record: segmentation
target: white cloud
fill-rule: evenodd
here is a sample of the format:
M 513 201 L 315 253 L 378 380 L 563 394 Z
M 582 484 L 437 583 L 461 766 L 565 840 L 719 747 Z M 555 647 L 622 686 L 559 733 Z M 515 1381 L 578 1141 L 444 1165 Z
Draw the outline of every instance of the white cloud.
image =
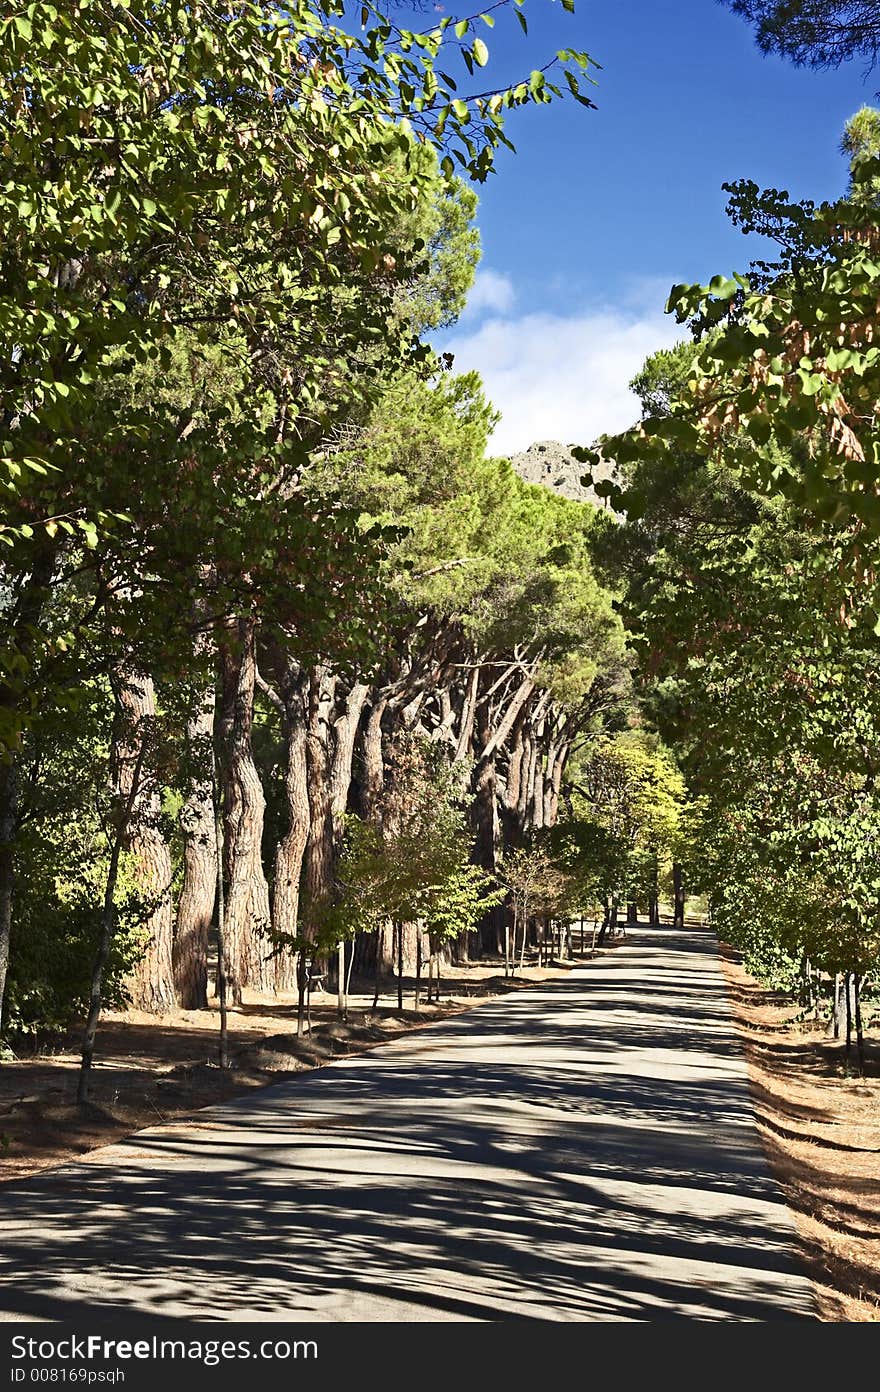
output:
M 498 314 L 506 314 L 512 309 L 516 298 L 513 283 L 507 276 L 488 269 L 477 271 L 474 282 L 468 295 L 465 314 L 469 317 L 488 312 Z
M 627 386 L 650 353 L 678 341 L 685 331 L 662 312 L 663 297 L 651 298 L 652 308 L 641 310 L 627 298 L 625 308 L 603 308 L 572 315 L 539 313 L 491 318 L 473 331 L 455 334 L 443 347 L 454 354 L 454 371 L 479 370 L 489 397 L 503 417 L 491 441 L 492 451 L 503 454 L 521 451 L 537 440 L 555 439 L 565 443 L 588 444 L 602 433 L 622 430 L 638 418 L 638 402 Z

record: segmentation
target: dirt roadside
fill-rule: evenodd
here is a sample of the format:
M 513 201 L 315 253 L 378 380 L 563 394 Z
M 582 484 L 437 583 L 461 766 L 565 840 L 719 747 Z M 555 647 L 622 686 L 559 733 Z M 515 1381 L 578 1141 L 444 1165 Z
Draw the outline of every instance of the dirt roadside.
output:
M 76 1035 L 48 1042 L 39 1052 L 0 1064 L 0 1185 L 65 1162 L 147 1126 L 187 1116 L 194 1111 L 280 1080 L 289 1073 L 320 1067 L 338 1057 L 360 1053 L 384 1041 L 508 992 L 566 975 L 576 962 L 551 968 L 526 967 L 523 977 L 507 981 L 498 962 L 445 968 L 440 1002 L 413 1008 L 413 982 L 405 983 L 404 1011 L 399 1013 L 386 993 L 374 1012 L 372 983 L 351 993 L 347 1022 L 338 1019 L 335 996 L 323 993 L 312 997 L 312 1033 L 296 1038 L 296 999 L 292 994 L 270 999 L 246 992 L 242 1007 L 228 1016 L 232 1068 L 223 1071 L 216 1065 L 219 1021 L 216 1006 L 204 1011 L 177 1011 L 161 1019 L 138 1012 L 107 1012 L 100 1023 L 90 1104 L 78 1108 L 75 1098 L 79 1060 Z
M 797 1221 L 803 1258 L 816 1288 L 821 1319 L 828 1321 L 880 1322 L 880 1047 L 876 1035 L 866 1037 L 867 1077 L 846 1076 L 842 1044 L 826 1038 L 823 1028 L 797 1022 L 798 1008 L 782 995 L 766 990 L 745 971 L 736 952 L 722 944 L 721 957 L 739 1031 L 744 1040 L 759 1128 L 770 1163 Z

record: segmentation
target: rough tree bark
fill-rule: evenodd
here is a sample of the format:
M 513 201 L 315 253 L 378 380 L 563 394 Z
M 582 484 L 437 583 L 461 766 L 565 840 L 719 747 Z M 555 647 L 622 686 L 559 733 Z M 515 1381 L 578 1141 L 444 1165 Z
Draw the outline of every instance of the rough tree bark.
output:
M 186 736 L 191 765 L 188 793 L 180 814 L 180 824 L 184 840 L 184 875 L 177 913 L 177 924 L 173 947 L 174 980 L 179 1004 L 186 1009 L 202 1009 L 208 1006 L 208 945 L 216 898 L 218 868 L 212 770 L 212 749 L 215 708 L 215 695 L 212 689 L 197 693 L 195 709 L 187 723 Z
M 14 843 L 18 831 L 20 786 L 19 751 L 10 747 L 0 759 L 0 1028 L 3 1021 L 10 947 L 15 881 Z M 39 540 L 30 576 L 22 585 L 12 609 L 3 613 L 7 645 L 28 662 L 33 653 L 36 633 L 50 589 L 59 546 L 44 535 Z M 11 679 L 0 681 L 0 712 L 12 717 L 22 702 L 21 688 Z
M 284 789 L 287 826 L 276 848 L 272 905 L 272 924 L 275 933 L 295 937 L 298 931 L 302 866 L 311 822 L 308 789 L 306 699 L 308 683 L 299 666 L 284 654 L 279 654 L 277 662 L 280 708 L 284 749 Z M 293 990 L 297 985 L 296 954 L 292 947 L 281 947 L 276 958 L 276 985 L 278 990 Z
M 144 953 L 125 984 L 134 1007 L 155 1014 L 166 1014 L 176 1005 L 172 955 L 173 933 L 172 870 L 170 851 L 160 825 L 161 809 L 160 791 L 155 778 L 144 772 L 133 798 L 125 846 L 134 857 L 139 891 L 145 902 L 144 927 L 148 935 Z M 126 803 L 132 792 L 132 770 L 143 763 L 142 746 L 152 740 L 156 717 L 155 690 L 151 676 L 127 671 L 119 675 L 119 701 L 124 713 L 124 723 L 120 731 L 121 747 L 117 761 L 120 799 Z
M 478 719 L 478 740 L 482 753 L 475 765 L 473 774 L 475 854 L 478 864 L 491 874 L 496 871 L 499 834 L 499 826 L 495 752 L 499 745 L 491 737 L 488 713 L 483 706 Z M 490 910 L 482 919 L 479 930 L 480 946 L 488 951 L 501 951 L 501 918 Z M 464 933 L 460 941 L 462 951 L 469 949 L 468 933 Z
M 569 753 L 569 744 L 562 740 L 551 745 L 548 754 L 544 788 L 544 825 L 549 828 L 555 827 L 557 821 L 562 779 Z
M 471 749 L 479 684 L 480 670 L 476 665 L 469 676 L 463 699 L 459 728 L 459 733 L 454 752 L 454 762 L 460 762 L 468 757 Z
M 381 697 L 374 701 L 365 724 L 362 740 L 363 773 L 361 787 L 361 808 L 363 817 L 368 820 L 376 820 L 384 784 L 384 765 L 382 743 L 382 722 L 388 703 L 387 698 Z
M 335 845 L 338 849 L 342 836 L 352 778 L 353 755 L 356 737 L 362 714 L 370 689 L 366 684 L 354 683 L 349 692 L 343 709 L 333 722 L 334 738 L 332 762 L 330 767 L 331 807 Z
M 334 843 L 331 784 L 331 721 L 337 680 L 326 665 L 320 665 L 311 672 L 309 691 L 309 709 L 306 741 L 307 779 L 310 822 L 304 857 L 302 880 L 302 901 L 300 938 L 307 943 L 315 940 L 322 908 L 332 896 Z M 298 1008 L 298 1034 L 302 1033 L 304 1024 L 305 990 L 304 947 L 298 974 L 299 1001 Z
M 224 804 L 224 871 L 226 883 L 226 951 L 229 973 L 227 985 L 232 1002 L 241 1004 L 243 986 L 249 985 L 268 992 L 274 989 L 274 962 L 271 957 L 269 892 L 262 861 L 262 844 L 265 798 L 251 747 L 256 672 L 255 649 L 255 620 L 249 616 L 233 621 L 221 650 L 222 700 L 220 723 Z
M 130 728 L 124 738 L 116 738 L 113 745 L 115 798 L 115 823 L 105 884 L 99 937 L 91 974 L 89 1004 L 84 1031 L 77 1091 L 77 1104 L 83 1107 L 88 1102 L 91 1072 L 102 1001 L 103 977 L 117 922 L 115 898 L 121 857 L 141 788 L 141 777 L 148 748 L 147 738 L 133 739 Z M 116 728 L 125 719 L 119 686 L 114 684 Z M 120 761 L 132 758 L 134 762 L 123 772 Z

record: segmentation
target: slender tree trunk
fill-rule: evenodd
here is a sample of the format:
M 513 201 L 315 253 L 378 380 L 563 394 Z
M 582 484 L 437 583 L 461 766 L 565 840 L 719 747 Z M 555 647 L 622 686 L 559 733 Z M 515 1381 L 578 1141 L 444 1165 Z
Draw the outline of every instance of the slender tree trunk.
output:
M 277 662 L 282 674 L 279 680 L 285 767 L 284 790 L 287 826 L 276 848 L 272 904 L 272 924 L 278 950 L 276 958 L 276 989 L 281 990 L 297 989 L 296 951 L 292 944 L 298 932 L 302 867 L 311 823 L 308 789 L 307 744 L 304 680 L 298 666 L 281 653 Z
M 404 965 L 403 934 L 403 923 L 399 920 L 396 924 L 397 953 L 398 997 L 398 1010 L 402 1012 L 403 1008 L 403 987 Z
M 833 987 L 832 1005 L 827 1034 L 836 1040 L 840 1038 L 843 1027 L 844 1006 L 842 994 L 842 978 L 840 973 L 835 973 Z
M 355 958 L 355 944 L 353 940 L 352 945 L 352 949 L 349 955 L 347 968 L 345 989 L 346 1011 L 346 1019 L 347 1017 L 348 1002 L 350 998 L 352 972 Z
M 216 987 L 218 999 L 220 1020 L 219 1051 L 219 1065 L 222 1071 L 229 1067 L 228 1033 L 228 965 L 223 862 L 223 822 L 222 805 L 218 783 L 216 757 L 212 748 L 212 774 L 211 789 L 215 842 L 216 893 L 217 911 L 217 970 Z
M 145 950 L 126 983 L 134 1008 L 158 1015 L 168 1013 L 176 1005 L 172 954 L 173 932 L 172 871 L 170 851 L 161 828 L 161 797 L 155 778 L 140 779 L 128 821 L 127 848 L 135 859 L 138 889 L 144 900 L 146 910 L 143 925 L 148 935 Z M 120 736 L 122 742 L 121 757 L 116 761 L 120 779 L 119 794 L 124 802 L 128 799 L 133 767 L 143 762 L 141 751 L 155 738 L 156 704 L 152 677 L 137 673 L 123 672 L 119 682 L 119 699 L 125 716 L 125 727 Z
M 208 945 L 216 898 L 218 879 L 216 825 L 212 775 L 215 698 L 213 689 L 197 694 L 197 707 L 187 723 L 186 736 L 191 769 L 188 792 L 179 818 L 184 841 L 184 875 L 177 913 L 177 923 L 172 955 L 176 993 L 179 1004 L 186 1009 L 205 1009 L 208 1005 Z
M 853 974 L 853 992 L 854 1014 L 856 1033 L 858 1066 L 859 1076 L 864 1076 L 865 1064 L 863 1026 L 861 1007 L 861 989 L 862 977 L 858 974 Z
M 528 902 L 526 898 L 523 904 L 522 911 L 522 934 L 519 965 L 521 977 L 524 970 L 525 955 L 529 921 L 528 908 Z
M 118 877 L 119 863 L 122 846 L 122 831 L 114 838 L 106 880 L 99 940 L 91 974 L 89 1005 L 84 1032 L 77 1090 L 77 1104 L 83 1106 L 88 1102 L 97 1030 L 100 1016 L 103 975 L 116 927 L 116 909 L 114 900 Z
M 341 851 L 344 838 L 345 817 L 352 780 L 353 757 L 357 732 L 369 689 L 365 683 L 354 683 L 347 695 L 343 712 L 334 720 L 334 745 L 330 771 L 330 806 L 332 825 L 334 858 Z M 339 944 L 340 958 L 340 969 L 344 974 L 344 941 Z M 344 1019 L 348 1008 L 343 1001 L 340 1005 L 340 1012 Z
M 34 544 L 36 552 L 30 577 L 22 586 L 13 610 L 4 614 L 5 646 L 25 662 L 26 677 L 0 679 L 0 716 L 8 716 L 14 730 L 22 709 L 33 697 L 32 674 L 29 669 L 34 652 L 38 629 L 50 590 L 60 544 L 43 533 Z M 0 758 L 0 1031 L 4 1021 L 15 884 L 15 841 L 18 833 L 20 809 L 20 756 L 11 734 L 8 748 Z
M 331 716 L 335 693 L 336 680 L 326 666 L 319 666 L 312 672 L 310 684 L 308 732 L 306 743 L 310 824 L 303 865 L 303 898 L 300 935 L 310 945 L 318 939 L 324 910 L 332 901 L 333 893 L 334 832 L 330 775 L 331 769 Z
M 415 1010 L 417 1014 L 419 1009 L 421 980 L 422 962 L 421 931 L 417 932 L 416 951 L 415 992 L 414 999 Z
M 608 896 L 605 901 L 603 917 L 598 936 L 598 946 L 600 947 L 604 945 L 605 938 L 611 921 L 611 896 Z
M 372 1010 L 377 1010 L 379 1000 L 381 979 L 381 955 L 380 940 L 382 929 L 376 929 L 376 945 L 374 987 L 374 996 Z
M 305 1031 L 306 1011 L 306 999 L 308 991 L 308 972 L 306 947 L 301 947 L 297 955 L 297 985 L 298 997 L 297 1020 L 297 1037 L 302 1037 Z
M 474 794 L 473 811 L 475 835 L 475 860 L 492 875 L 496 871 L 499 833 L 496 767 L 494 750 L 497 746 L 497 737 L 492 735 L 488 722 L 488 714 L 484 706 L 480 713 L 480 723 L 478 731 L 478 742 L 486 751 L 475 766 L 472 777 Z M 490 910 L 484 914 L 479 927 L 481 950 L 498 951 L 498 925 L 496 915 Z
M 9 960 L 15 877 L 14 846 L 18 828 L 19 804 L 19 765 L 17 752 L 10 751 L 6 762 L 0 763 L 0 1031 L 2 1026 L 6 995 L 6 983 Z
M 465 691 L 462 708 L 458 739 L 455 747 L 454 762 L 459 763 L 467 758 L 471 750 L 479 685 L 480 671 L 479 667 L 475 665 L 469 675 Z
M 679 862 L 674 862 L 673 868 L 674 915 L 673 928 L 684 929 L 685 893 L 682 868 Z
M 83 1107 L 88 1101 L 96 1038 L 102 1003 L 103 974 L 112 944 L 117 918 L 115 900 L 121 853 L 128 837 L 141 787 L 141 777 L 147 750 L 147 741 L 143 736 L 132 751 L 129 731 L 124 738 L 119 733 L 114 741 L 116 820 L 106 878 L 99 938 L 91 975 L 89 1005 L 84 1031 L 77 1091 L 77 1104 Z M 123 719 L 127 718 L 120 688 L 114 685 L 117 733 Z M 124 774 L 120 762 L 131 759 Z
M 268 887 L 263 867 L 262 851 L 265 799 L 252 748 L 252 737 L 256 672 L 255 649 L 255 620 L 249 616 L 238 619 L 222 652 L 223 700 L 221 724 L 223 759 L 225 872 L 227 888 L 226 917 L 230 996 L 234 1004 L 240 1004 L 244 985 L 268 992 L 274 990 L 275 974 L 270 932 L 271 922 Z
M 659 927 L 660 922 L 659 905 L 659 859 L 655 853 L 652 862 L 650 907 L 649 905 L 649 920 L 652 926 Z
M 812 1006 L 812 981 L 809 958 L 804 950 L 801 954 L 799 969 L 799 986 L 798 993 L 800 1006 L 806 1011 Z
M 851 1055 L 852 1031 L 853 1018 L 851 991 L 851 977 L 850 973 L 846 973 L 844 977 L 845 1007 L 846 1028 L 845 1045 L 845 1054 L 848 1065 Z

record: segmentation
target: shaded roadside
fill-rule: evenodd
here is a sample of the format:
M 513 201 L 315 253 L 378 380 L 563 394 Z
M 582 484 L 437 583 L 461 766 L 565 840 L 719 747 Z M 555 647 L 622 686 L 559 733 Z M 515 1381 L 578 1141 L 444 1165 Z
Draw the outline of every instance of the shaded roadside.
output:
M 745 1044 L 751 1088 L 761 1137 L 772 1169 L 796 1218 L 803 1259 L 815 1285 L 821 1318 L 827 1321 L 880 1321 L 880 1049 L 875 1035 L 867 1039 L 868 1076 L 863 1079 L 845 1076 L 841 1044 L 828 1040 L 820 1027 L 798 1023 L 799 1008 L 783 995 L 765 989 L 744 970 L 735 950 L 722 946 L 721 954 L 737 1028 Z

